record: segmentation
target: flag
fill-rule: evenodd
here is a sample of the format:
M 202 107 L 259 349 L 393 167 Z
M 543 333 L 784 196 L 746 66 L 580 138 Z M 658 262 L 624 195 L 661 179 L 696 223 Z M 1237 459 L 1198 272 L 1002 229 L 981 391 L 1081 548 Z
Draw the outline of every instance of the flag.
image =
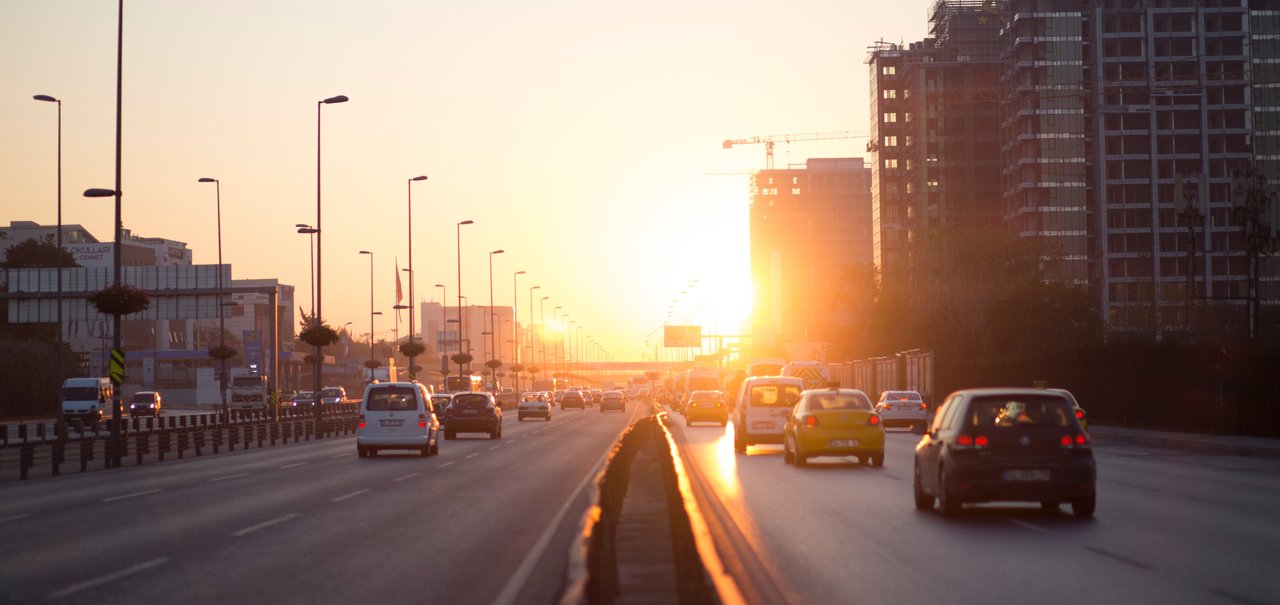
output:
M 403 295 L 400 274 L 400 270 L 398 266 L 398 256 L 395 262 L 396 286 L 396 306 L 402 305 Z M 397 323 L 400 323 L 400 310 L 397 308 Z

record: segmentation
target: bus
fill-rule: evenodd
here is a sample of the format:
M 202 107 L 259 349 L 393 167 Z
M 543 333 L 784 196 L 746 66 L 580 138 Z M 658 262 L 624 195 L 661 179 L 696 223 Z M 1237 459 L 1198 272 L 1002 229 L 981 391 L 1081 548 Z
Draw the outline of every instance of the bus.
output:
M 483 380 L 481 376 L 475 375 L 467 376 L 445 376 L 444 392 L 450 393 L 476 391 L 483 391 Z

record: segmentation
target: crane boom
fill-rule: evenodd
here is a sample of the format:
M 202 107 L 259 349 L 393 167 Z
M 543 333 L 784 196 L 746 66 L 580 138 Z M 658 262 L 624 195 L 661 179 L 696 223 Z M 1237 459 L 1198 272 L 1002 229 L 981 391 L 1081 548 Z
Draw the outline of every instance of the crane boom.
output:
M 775 142 L 782 142 L 787 143 L 799 141 L 827 140 L 857 138 L 864 138 L 868 134 L 864 132 L 840 131 L 757 136 L 747 138 L 735 139 L 725 139 L 722 144 L 723 149 L 731 149 L 734 145 L 755 144 L 764 144 L 766 152 L 766 169 L 773 169 L 773 153 Z

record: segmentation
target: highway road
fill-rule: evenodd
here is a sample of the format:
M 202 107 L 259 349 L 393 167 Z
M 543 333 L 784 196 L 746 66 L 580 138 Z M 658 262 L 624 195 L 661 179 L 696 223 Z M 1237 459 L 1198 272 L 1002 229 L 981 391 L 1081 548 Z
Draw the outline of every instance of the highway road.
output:
M 912 453 L 919 436 L 893 429 L 888 435 L 884 468 L 865 467 L 843 458 L 817 458 L 801 469 L 782 463 L 781 446 L 752 446 L 745 455 L 733 452 L 732 425 L 684 425 L 683 417 L 673 413 L 673 433 L 691 461 L 702 507 L 725 527 L 716 534 L 719 549 L 749 550 L 744 572 L 764 585 L 753 590 L 767 602 L 888 604 L 1019 603 L 1064 603 L 1259 604 L 1280 602 L 1280 460 L 1221 455 L 1104 442 L 1095 444 L 1099 493 L 1096 519 L 1078 520 L 1063 506 L 1061 512 L 1042 511 L 1038 505 L 996 504 L 969 506 L 957 520 L 914 509 L 912 498 Z
M 549 603 L 559 592 L 569 549 L 588 502 L 586 486 L 606 452 L 642 406 L 630 406 L 627 414 L 558 410 L 551 421 L 517 422 L 514 412 L 506 417 L 500 441 L 470 433 L 441 443 L 440 455 L 427 458 L 390 451 L 366 460 L 356 457 L 354 436 L 0 486 L 0 600 L 9 602 L 184 603 L 358 603 Z

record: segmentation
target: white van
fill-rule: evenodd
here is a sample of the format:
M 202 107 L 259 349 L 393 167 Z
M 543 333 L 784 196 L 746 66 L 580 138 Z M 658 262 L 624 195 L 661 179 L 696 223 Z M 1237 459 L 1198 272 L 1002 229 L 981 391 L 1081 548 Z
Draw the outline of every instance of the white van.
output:
M 800 394 L 805 388 L 803 380 L 797 377 L 768 376 L 746 378 L 740 387 L 733 413 L 735 450 L 743 452 L 749 444 L 781 444 L 783 440 L 783 431 L 786 421 L 786 415 L 800 399 Z
M 433 409 L 431 393 L 425 385 L 415 382 L 370 383 L 366 388 L 360 403 L 357 435 L 357 452 L 360 457 L 376 456 L 380 449 L 402 449 L 417 450 L 423 457 L 438 454 L 440 425 Z
M 64 419 L 97 424 L 105 417 L 110 417 L 114 389 L 110 379 L 105 377 L 91 377 L 87 378 L 66 378 L 59 393 Z

